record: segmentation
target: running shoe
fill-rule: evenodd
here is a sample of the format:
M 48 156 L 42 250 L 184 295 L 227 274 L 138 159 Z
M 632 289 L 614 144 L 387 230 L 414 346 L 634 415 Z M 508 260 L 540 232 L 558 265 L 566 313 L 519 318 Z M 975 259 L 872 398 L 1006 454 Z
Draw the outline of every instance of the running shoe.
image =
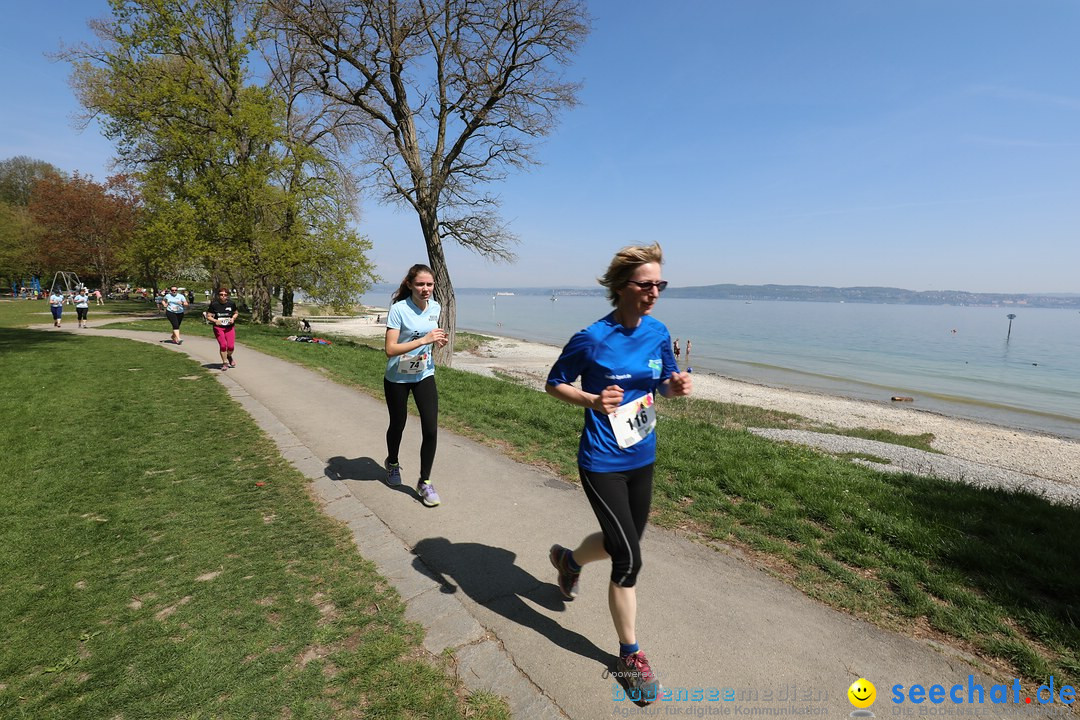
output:
M 228 366 L 231 368 L 235 368 L 236 364 L 233 359 L 230 358 L 228 361 Z
M 176 343 L 177 345 L 181 345 L 183 344 L 183 340 L 177 340 Z
M 387 484 L 391 486 L 398 486 L 402 484 L 401 475 L 401 469 L 399 464 L 395 463 L 390 463 L 388 460 L 383 463 L 387 473 Z
M 571 555 L 571 550 L 555 543 L 549 551 L 549 557 L 551 564 L 558 570 L 558 586 L 565 599 L 572 600 L 578 595 L 580 570 L 576 571 L 570 570 L 569 559 Z
M 225 371 L 227 371 L 228 367 L 228 365 L 224 363 L 222 363 L 220 367 L 220 370 L 224 372 Z
M 441 501 L 439 496 L 430 482 L 419 481 L 416 490 L 423 504 L 428 507 L 435 507 L 439 505 Z
M 644 704 L 649 704 L 655 701 L 663 688 L 660 684 L 643 652 L 639 651 L 628 655 L 620 656 L 617 661 L 615 677 L 624 685 L 629 699 Z

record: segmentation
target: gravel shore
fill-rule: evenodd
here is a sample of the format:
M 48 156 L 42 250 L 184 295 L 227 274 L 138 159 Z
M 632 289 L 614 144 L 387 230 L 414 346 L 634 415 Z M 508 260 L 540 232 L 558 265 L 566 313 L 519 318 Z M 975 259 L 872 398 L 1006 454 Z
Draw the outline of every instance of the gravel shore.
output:
M 763 386 L 704 372 L 694 374 L 694 395 L 706 399 L 788 412 L 840 428 L 859 427 L 890 430 L 901 434 L 934 434 L 933 447 L 946 457 L 918 451 L 902 452 L 902 459 L 893 460 L 895 468 L 989 486 L 1021 487 L 1061 502 L 1076 502 L 1080 495 L 1080 442 L 1014 428 L 1003 427 L 935 414 L 907 405 L 899 406 L 886 400 L 878 403 Z M 549 345 L 497 337 L 474 353 L 457 353 L 454 367 L 493 376 L 497 370 L 540 388 L 560 349 Z M 381 335 L 386 328 L 372 317 L 313 324 L 313 331 L 361 336 Z M 826 434 L 829 452 L 859 452 L 888 458 L 885 451 L 899 446 L 876 443 L 887 447 L 868 450 L 861 443 L 873 442 Z M 772 435 L 778 431 L 767 431 L 776 439 L 821 447 L 821 433 Z

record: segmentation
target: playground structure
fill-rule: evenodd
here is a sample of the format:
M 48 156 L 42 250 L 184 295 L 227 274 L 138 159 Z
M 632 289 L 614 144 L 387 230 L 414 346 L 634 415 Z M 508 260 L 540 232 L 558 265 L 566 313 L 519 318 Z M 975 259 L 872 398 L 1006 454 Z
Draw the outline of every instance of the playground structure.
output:
M 71 295 L 77 290 L 85 290 L 85 287 L 79 279 L 76 273 L 65 271 L 59 271 L 55 273 L 50 289 L 50 294 L 54 294 L 59 288 L 62 295 L 66 296 Z
M 41 287 L 40 280 L 37 276 L 32 276 L 29 281 L 16 282 L 12 293 L 13 297 L 28 297 L 35 298 L 41 295 L 42 291 Z

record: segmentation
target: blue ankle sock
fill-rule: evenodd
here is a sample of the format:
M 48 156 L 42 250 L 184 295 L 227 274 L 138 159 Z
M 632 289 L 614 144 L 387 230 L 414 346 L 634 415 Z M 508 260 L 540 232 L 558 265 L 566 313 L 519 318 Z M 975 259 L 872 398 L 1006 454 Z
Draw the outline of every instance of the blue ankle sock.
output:
M 639 651 L 639 647 L 638 643 L 630 644 L 631 645 L 620 643 L 620 656 L 624 657 Z

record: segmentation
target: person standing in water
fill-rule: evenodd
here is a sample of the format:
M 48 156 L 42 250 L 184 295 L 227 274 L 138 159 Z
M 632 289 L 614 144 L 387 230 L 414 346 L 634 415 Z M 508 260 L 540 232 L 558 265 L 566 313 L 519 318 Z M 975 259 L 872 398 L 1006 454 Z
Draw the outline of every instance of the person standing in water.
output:
M 637 604 L 635 586 L 642 563 L 640 541 L 649 516 L 656 449 L 654 393 L 673 398 L 691 394 L 692 375 L 680 372 L 673 354 L 673 344 L 666 326 L 649 316 L 668 282 L 661 279 L 662 252 L 659 243 L 643 247 L 628 247 L 617 252 L 601 281 L 615 310 L 572 337 L 549 373 L 545 390 L 559 400 L 585 408 L 584 426 L 579 444 L 578 461 L 581 484 L 602 530 L 585 537 L 574 550 L 557 544 L 550 548 L 549 559 L 558 571 L 558 587 L 568 601 L 578 596 L 579 575 L 584 565 L 606 559 L 612 561 L 607 601 L 620 645 L 615 675 L 639 701 L 654 702 L 662 688 L 636 637 Z M 580 389 L 572 384 L 580 377 Z
M 417 264 L 411 267 L 393 297 L 386 323 L 385 352 L 388 359 L 384 377 L 384 390 L 389 416 L 389 425 L 386 433 L 387 455 L 385 462 L 388 485 L 401 485 L 401 468 L 398 457 L 402 436 L 408 416 L 407 409 L 408 396 L 412 394 L 421 422 L 420 472 L 416 490 L 423 504 L 428 507 L 439 506 L 441 500 L 430 480 L 437 446 L 438 397 L 433 356 L 434 347 L 444 347 L 448 341 L 448 333 L 438 326 L 442 306 L 434 299 L 434 274 L 427 265 Z

